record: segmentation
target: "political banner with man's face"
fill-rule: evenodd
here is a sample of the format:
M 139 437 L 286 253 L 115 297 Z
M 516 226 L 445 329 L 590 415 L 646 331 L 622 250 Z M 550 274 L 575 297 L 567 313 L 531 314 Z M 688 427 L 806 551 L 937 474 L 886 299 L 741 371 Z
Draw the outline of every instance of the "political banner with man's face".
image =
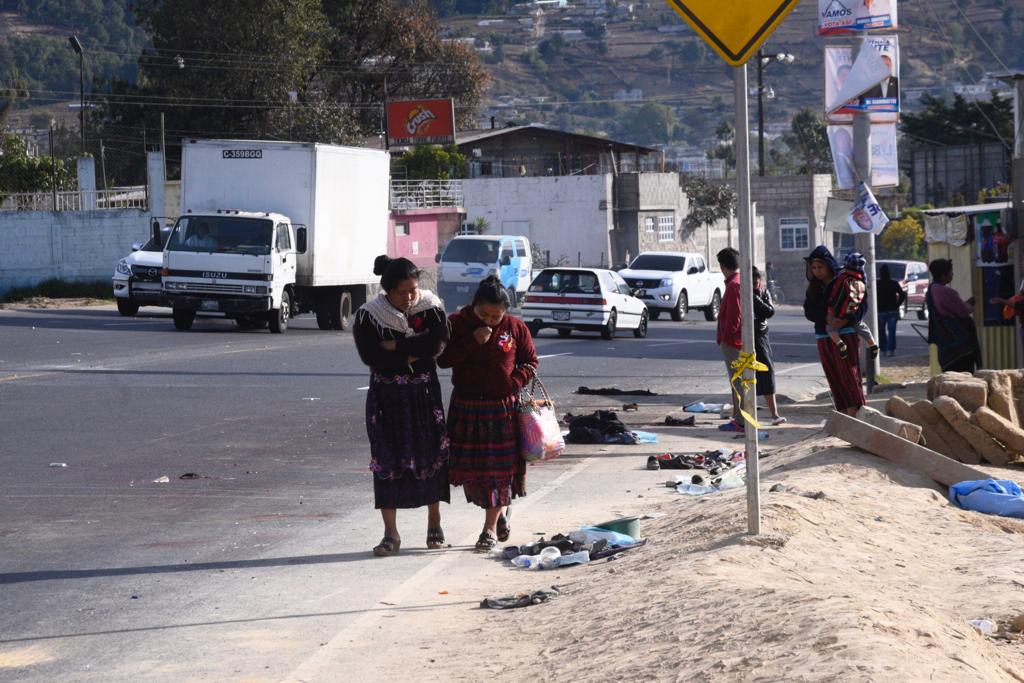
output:
M 897 14 L 897 0 L 818 0 L 819 15 L 818 19 L 819 35 L 831 35 L 874 30 L 890 30 L 898 27 Z
M 899 45 L 897 36 L 874 36 L 867 39 L 867 45 L 876 50 L 880 58 L 890 69 L 890 76 L 867 90 L 827 116 L 828 122 L 839 123 L 847 123 L 852 121 L 853 114 L 859 112 L 870 112 L 872 123 L 884 123 L 895 122 L 900 109 L 899 86 Z M 825 104 L 826 112 L 840 94 L 847 79 L 853 68 L 853 48 L 846 46 L 826 46 L 825 51 Z
M 871 186 L 876 188 L 897 186 L 899 182 L 896 130 L 896 124 L 871 124 Z M 852 126 L 848 125 L 829 125 L 827 131 L 838 189 L 851 189 L 857 186 L 856 167 Z
M 880 234 L 889 223 L 889 219 L 866 184 L 860 183 L 855 202 L 848 218 L 848 224 L 853 234 L 866 233 Z

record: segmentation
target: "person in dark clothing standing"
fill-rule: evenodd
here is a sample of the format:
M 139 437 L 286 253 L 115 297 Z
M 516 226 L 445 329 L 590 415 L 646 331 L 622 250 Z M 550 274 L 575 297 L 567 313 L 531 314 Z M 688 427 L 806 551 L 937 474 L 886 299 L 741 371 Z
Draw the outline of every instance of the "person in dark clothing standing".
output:
M 773 426 L 785 423 L 787 419 L 779 415 L 776 398 L 775 375 L 769 333 L 768 319 L 774 316 L 775 310 L 771 295 L 768 290 L 761 271 L 755 266 L 752 271 L 754 292 L 753 304 L 755 323 L 755 348 L 757 360 L 767 366 L 767 371 L 756 371 L 756 396 L 763 396 L 770 413 Z
M 814 330 L 817 341 L 819 358 L 829 385 L 835 409 L 853 416 L 866 401 L 863 390 L 858 358 L 859 340 L 856 330 L 856 320 L 836 318 L 834 311 L 848 308 L 845 302 L 840 301 L 838 306 L 830 306 L 830 294 L 839 269 L 837 262 L 827 247 L 818 245 L 806 258 L 806 275 L 809 283 L 804 304 L 805 317 L 814 323 Z M 844 356 L 829 338 L 827 329 L 830 325 L 837 328 L 849 352 Z
M 894 357 L 896 348 L 896 330 L 899 319 L 899 310 L 907 300 L 907 295 L 900 283 L 892 279 L 888 265 L 882 265 L 879 272 L 876 292 L 878 311 L 878 322 L 881 352 L 886 356 Z
M 381 510 L 385 529 L 383 540 L 373 549 L 376 556 L 388 556 L 399 552 L 401 541 L 397 526 L 397 509 L 428 507 L 427 548 L 441 548 L 445 541 L 440 518 L 440 501 L 449 502 L 450 494 L 447 467 L 449 445 L 435 360 L 448 342 L 449 330 L 441 300 L 432 293 L 418 288 L 419 271 L 411 261 L 401 258 L 392 260 L 382 255 L 375 260 L 374 273 L 381 276 L 382 293 L 356 311 L 353 335 L 360 359 L 372 369 L 366 403 L 366 425 L 370 446 L 376 508 Z
M 496 277 L 491 276 L 481 282 L 471 304 L 450 315 L 451 341 L 437 362 L 443 368 L 452 368 L 453 391 L 450 402 L 448 428 L 451 441 L 451 484 L 463 487 L 467 501 L 485 509 L 484 526 L 476 544 L 476 551 L 485 552 L 509 538 L 508 508 L 513 498 L 526 496 L 526 464 L 519 452 L 518 423 L 519 392 L 535 377 L 538 361 L 531 334 L 524 321 L 507 314 L 511 302 L 507 291 Z

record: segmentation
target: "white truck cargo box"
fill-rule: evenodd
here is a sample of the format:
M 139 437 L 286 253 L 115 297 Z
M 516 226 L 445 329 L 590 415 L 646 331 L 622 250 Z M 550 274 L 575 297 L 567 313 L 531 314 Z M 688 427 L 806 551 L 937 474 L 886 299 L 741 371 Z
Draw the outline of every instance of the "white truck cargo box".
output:
M 374 257 L 387 251 L 390 159 L 388 153 L 377 150 L 319 144 L 265 141 L 183 140 L 182 166 L 182 214 L 215 212 L 219 208 L 285 214 L 296 225 L 306 225 L 308 233 L 308 250 L 299 257 L 296 284 L 315 287 L 376 283 L 378 279 L 372 272 Z

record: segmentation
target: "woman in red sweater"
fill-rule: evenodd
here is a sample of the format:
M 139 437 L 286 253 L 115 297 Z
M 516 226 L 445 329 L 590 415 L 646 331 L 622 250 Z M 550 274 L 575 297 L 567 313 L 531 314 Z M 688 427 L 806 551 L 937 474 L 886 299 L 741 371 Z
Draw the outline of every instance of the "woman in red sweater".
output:
M 510 529 L 506 510 L 513 498 L 525 495 L 525 463 L 518 451 L 517 405 L 519 392 L 535 375 L 538 361 L 532 338 L 524 322 L 506 314 L 511 302 L 500 281 L 492 276 L 482 281 L 470 305 L 449 316 L 451 335 L 448 346 L 437 361 L 441 368 L 452 368 L 453 391 L 448 414 L 448 431 L 450 439 L 449 472 L 450 483 L 463 486 L 467 501 L 485 509 L 485 523 L 476 545 L 477 551 L 486 552 L 509 537 Z

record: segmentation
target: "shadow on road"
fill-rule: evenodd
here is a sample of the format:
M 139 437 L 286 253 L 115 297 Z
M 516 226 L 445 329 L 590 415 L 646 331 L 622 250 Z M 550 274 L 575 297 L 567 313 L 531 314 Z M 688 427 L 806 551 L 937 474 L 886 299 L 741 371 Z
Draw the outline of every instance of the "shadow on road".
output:
M 31 636 L 7 639 L 0 639 L 0 644 L 10 644 L 37 641 L 146 632 L 178 629 L 278 621 L 354 615 L 375 612 L 416 612 L 479 605 L 478 600 L 419 605 L 399 606 L 375 606 L 371 608 L 317 613 L 291 614 L 253 618 L 147 626 L 132 628 L 98 631 Z

